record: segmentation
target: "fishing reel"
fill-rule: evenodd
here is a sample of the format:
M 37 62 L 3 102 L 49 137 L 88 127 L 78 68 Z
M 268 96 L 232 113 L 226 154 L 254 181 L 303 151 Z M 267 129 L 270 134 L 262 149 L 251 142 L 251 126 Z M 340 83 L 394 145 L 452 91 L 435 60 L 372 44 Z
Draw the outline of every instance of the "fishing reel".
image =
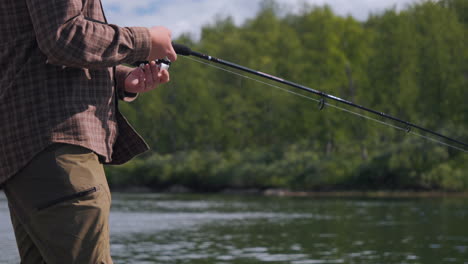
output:
M 162 70 L 168 70 L 171 64 L 171 62 L 167 57 L 164 59 L 159 59 L 155 60 L 156 64 L 159 68 L 160 72 Z M 132 64 L 132 65 L 136 67 L 139 67 L 143 69 L 144 66 L 150 62 L 148 61 L 138 61 Z

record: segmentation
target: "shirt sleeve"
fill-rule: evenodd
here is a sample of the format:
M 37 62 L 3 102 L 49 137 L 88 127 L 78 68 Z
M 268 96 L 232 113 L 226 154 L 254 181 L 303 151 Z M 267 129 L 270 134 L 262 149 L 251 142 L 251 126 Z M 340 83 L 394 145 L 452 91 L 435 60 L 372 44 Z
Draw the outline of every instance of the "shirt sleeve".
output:
M 91 18 L 83 15 L 83 0 L 26 0 L 39 48 L 47 57 L 49 63 L 63 66 L 85 68 L 89 69 L 111 67 L 124 63 L 130 63 L 147 58 L 150 52 L 150 34 L 148 29 L 143 27 L 119 27 L 115 25 L 108 24 L 104 21 L 100 21 L 95 17 Z M 101 20 L 105 20 L 103 14 Z

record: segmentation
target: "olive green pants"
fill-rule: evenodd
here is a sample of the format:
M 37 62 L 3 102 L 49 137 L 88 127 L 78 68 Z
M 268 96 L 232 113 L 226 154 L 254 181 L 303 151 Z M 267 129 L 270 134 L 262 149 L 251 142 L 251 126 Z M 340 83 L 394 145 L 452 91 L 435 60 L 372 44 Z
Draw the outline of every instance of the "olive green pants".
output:
M 34 264 L 45 263 L 49 264 L 64 263 L 70 264 L 75 263 L 91 264 L 98 263 L 111 263 L 109 240 L 109 228 L 108 223 L 111 199 L 109 190 L 103 167 L 95 153 L 85 148 L 64 144 L 55 144 L 45 150 L 38 155 L 24 168 L 3 186 L 8 200 L 12 222 L 18 246 L 22 264 Z

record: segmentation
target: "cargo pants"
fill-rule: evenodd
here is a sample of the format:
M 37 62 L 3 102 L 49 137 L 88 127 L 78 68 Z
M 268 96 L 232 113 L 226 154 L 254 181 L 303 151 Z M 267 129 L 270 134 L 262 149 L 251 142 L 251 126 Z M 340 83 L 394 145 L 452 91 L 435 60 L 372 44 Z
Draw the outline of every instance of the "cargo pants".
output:
M 95 153 L 83 147 L 65 144 L 54 144 L 39 154 L 25 167 L 3 186 L 8 200 L 12 222 L 21 259 L 21 264 L 33 264 L 43 263 L 52 264 L 75 263 L 86 264 L 103 263 L 107 264 L 111 263 L 109 235 L 109 217 L 111 200 L 110 193 L 103 167 Z

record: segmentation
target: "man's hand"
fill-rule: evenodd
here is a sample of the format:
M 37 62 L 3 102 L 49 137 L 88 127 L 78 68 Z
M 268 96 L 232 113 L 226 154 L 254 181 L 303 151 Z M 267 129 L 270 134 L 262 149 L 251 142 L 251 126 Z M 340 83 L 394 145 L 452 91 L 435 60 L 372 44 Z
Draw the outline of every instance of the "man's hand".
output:
M 144 65 L 143 69 L 139 67 L 134 70 L 129 74 L 125 80 L 125 91 L 131 93 L 141 93 L 150 91 L 158 87 L 159 84 L 163 84 L 169 82 L 170 78 L 168 71 L 164 69 L 160 71 L 159 67 L 153 60 L 151 63 Z
M 172 62 L 177 60 L 177 55 L 172 46 L 171 37 L 171 31 L 164 27 L 156 26 L 149 29 L 151 38 L 151 49 L 150 54 L 147 61 L 152 61 L 158 59 L 163 59 L 166 57 Z

